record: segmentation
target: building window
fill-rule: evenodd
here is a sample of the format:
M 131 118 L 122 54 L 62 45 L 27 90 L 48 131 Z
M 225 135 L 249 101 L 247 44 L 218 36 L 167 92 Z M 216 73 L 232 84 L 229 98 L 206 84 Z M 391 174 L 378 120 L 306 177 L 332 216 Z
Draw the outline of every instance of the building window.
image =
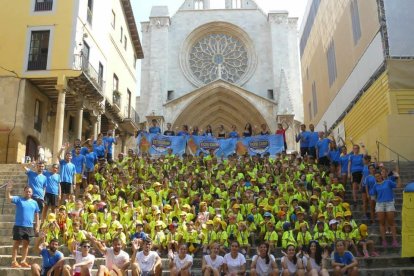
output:
M 167 93 L 167 100 L 169 101 L 174 99 L 174 90 L 168 90 Z
M 31 36 L 28 63 L 27 70 L 46 70 L 47 66 L 48 53 L 49 49 L 49 41 L 50 31 L 32 31 Z
M 124 36 L 124 49 L 127 50 L 127 38 L 128 37 Z
M 88 0 L 87 13 L 87 22 L 91 25 L 92 25 L 93 11 L 93 0 Z
M 34 11 L 51 11 L 53 7 L 53 0 L 35 0 L 35 4 Z
M 352 25 L 353 37 L 354 41 L 354 45 L 356 45 L 361 37 L 361 29 L 360 22 L 358 5 L 358 1 L 356 0 L 352 0 L 350 4 L 351 13 Z
M 41 132 L 42 123 L 41 112 L 41 103 L 37 98 L 35 102 L 34 117 L 34 129 L 38 131 L 39 132 Z
M 312 94 L 313 110 L 313 116 L 315 117 L 318 111 L 317 98 L 316 84 L 315 81 L 312 84 Z
M 311 121 L 313 117 L 312 116 L 312 106 L 310 101 L 308 104 L 308 112 L 309 118 Z
M 232 8 L 235 9 L 240 9 L 242 4 L 241 5 L 241 0 L 232 0 Z
M 112 9 L 112 18 L 111 25 L 115 30 L 115 27 L 116 15 L 114 11 Z M 122 37 L 121 35 L 121 39 L 122 41 Z
M 303 30 L 302 36 L 300 39 L 300 55 L 302 56 L 308 40 L 313 26 L 314 21 L 316 17 L 321 0 L 311 0 L 312 2 L 308 16 L 306 20 L 305 26 Z
M 274 94 L 273 89 L 268 89 L 267 92 L 267 97 L 272 100 L 274 100 Z
M 121 25 L 120 30 L 120 41 L 122 44 L 123 40 L 123 35 L 124 37 L 123 32 L 123 28 Z
M 337 77 L 336 57 L 335 52 L 335 48 L 334 41 L 332 40 L 328 47 L 326 55 L 327 55 L 327 60 L 329 79 L 329 86 L 333 86 L 332 85 L 335 81 Z
M 204 4 L 203 0 L 195 0 L 195 1 L 194 5 L 196 10 L 199 10 L 204 9 Z
M 113 77 L 113 91 L 119 91 L 119 80 L 116 74 L 114 74 Z

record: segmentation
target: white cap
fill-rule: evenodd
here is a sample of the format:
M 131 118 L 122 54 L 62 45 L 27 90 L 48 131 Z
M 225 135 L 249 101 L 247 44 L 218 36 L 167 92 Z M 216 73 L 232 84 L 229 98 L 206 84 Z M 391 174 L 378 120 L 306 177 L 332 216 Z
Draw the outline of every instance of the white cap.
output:
M 329 226 L 334 225 L 332 224 L 340 223 L 335 219 L 333 219 L 329 221 Z

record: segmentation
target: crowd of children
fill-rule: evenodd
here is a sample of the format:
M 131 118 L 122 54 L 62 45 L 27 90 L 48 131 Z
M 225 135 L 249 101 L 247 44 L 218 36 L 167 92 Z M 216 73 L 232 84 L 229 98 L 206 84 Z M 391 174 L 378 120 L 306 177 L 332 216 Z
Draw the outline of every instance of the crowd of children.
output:
M 137 155 L 132 149 L 126 154 L 119 154 L 117 159 L 109 162 L 104 158 L 99 158 L 93 170 L 88 170 L 87 182 L 79 196 L 72 195 L 53 213 L 48 214 L 41 231 L 46 235 L 46 240 L 58 239 L 70 248 L 74 242 L 79 243 L 90 234 L 108 246 L 113 238 L 119 238 L 126 248 L 134 239 L 142 240 L 147 236 L 152 239 L 153 249 L 163 256 L 176 254 L 179 244 L 186 243 L 190 254 L 202 253 L 209 254 L 209 245 L 217 241 L 222 254 L 229 252 L 231 241 L 238 241 L 241 253 L 247 257 L 251 253 L 250 248 L 264 241 L 269 243 L 271 253 L 278 247 L 286 248 L 291 244 L 304 249 L 315 239 L 323 248 L 332 250 L 336 240 L 345 240 L 346 248 L 356 255 L 377 256 L 373 241 L 369 240 L 367 226 L 363 224 L 358 225 L 353 218 L 349 203 L 344 201 L 346 183 L 342 183 L 337 171 L 318 165 L 312 156 L 282 153 L 273 158 L 269 156 L 229 156 L 225 159 L 216 157 L 212 154 L 206 156 L 176 155 L 170 153 L 155 158 L 147 155 Z

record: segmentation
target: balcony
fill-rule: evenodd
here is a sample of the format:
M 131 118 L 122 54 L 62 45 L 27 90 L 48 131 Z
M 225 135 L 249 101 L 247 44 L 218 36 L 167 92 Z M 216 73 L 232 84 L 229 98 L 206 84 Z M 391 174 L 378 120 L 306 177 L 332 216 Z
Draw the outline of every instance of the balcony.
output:
M 116 108 L 116 111 L 119 112 L 121 111 L 121 96 L 120 92 L 115 90 L 116 91 L 113 91 L 112 103 L 113 103 L 114 108 Z
M 35 3 L 34 11 L 51 11 L 53 7 L 53 0 L 49 0 L 39 1 L 37 0 Z
M 28 63 L 27 70 L 46 70 L 47 66 L 47 62 L 48 56 L 47 54 L 29 54 L 29 59 Z
M 123 114 L 124 119 L 121 124 L 121 127 L 129 132 L 129 133 L 134 134 L 138 129 L 139 119 L 140 121 L 139 116 L 135 109 L 131 106 L 126 106 L 128 107 L 125 107 Z

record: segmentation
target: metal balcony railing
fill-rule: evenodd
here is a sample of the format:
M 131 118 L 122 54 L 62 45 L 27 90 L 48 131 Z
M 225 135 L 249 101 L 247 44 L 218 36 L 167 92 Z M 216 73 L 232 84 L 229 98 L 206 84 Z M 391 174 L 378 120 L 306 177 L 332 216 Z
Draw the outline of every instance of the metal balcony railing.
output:
M 118 91 L 114 91 L 113 93 L 112 102 L 113 104 L 118 106 L 119 109 L 121 106 L 121 96 Z
M 37 11 L 48 11 L 52 10 L 53 6 L 53 0 L 46 0 L 44 1 L 36 1 L 35 4 L 34 10 Z
M 74 60 L 74 69 L 78 70 L 82 70 L 87 76 L 97 89 L 99 93 L 103 95 L 103 91 L 105 86 L 105 82 L 98 72 L 91 64 L 88 59 L 81 54 L 76 54 Z
M 47 63 L 48 55 L 46 54 L 29 54 L 29 59 L 28 63 L 27 70 L 45 70 L 47 67 Z
M 126 106 L 124 110 L 124 117 L 125 119 L 129 119 L 136 123 L 139 123 L 139 116 L 138 114 L 132 106 Z

